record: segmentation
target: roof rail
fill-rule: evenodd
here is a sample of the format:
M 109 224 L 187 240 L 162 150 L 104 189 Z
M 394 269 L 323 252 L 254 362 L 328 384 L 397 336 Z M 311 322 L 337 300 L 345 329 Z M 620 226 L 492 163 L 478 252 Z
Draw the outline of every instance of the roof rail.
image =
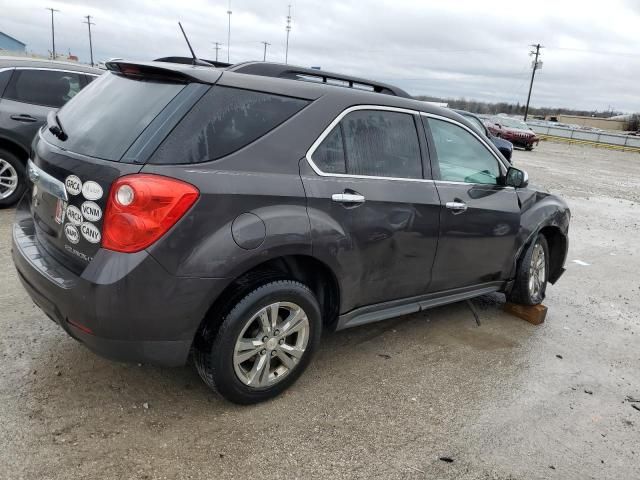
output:
M 185 64 L 192 65 L 193 63 L 193 57 L 171 56 L 154 59 L 154 61 L 171 63 Z M 227 68 L 233 64 L 206 59 L 202 59 L 198 58 L 198 61 L 205 62 L 211 66 L 218 68 Z
M 314 69 L 278 63 L 262 62 L 245 62 L 230 66 L 227 70 L 235 72 L 262 76 L 283 78 L 304 81 L 315 82 L 373 92 L 408 98 L 412 98 L 406 91 L 394 86 L 366 79 Z

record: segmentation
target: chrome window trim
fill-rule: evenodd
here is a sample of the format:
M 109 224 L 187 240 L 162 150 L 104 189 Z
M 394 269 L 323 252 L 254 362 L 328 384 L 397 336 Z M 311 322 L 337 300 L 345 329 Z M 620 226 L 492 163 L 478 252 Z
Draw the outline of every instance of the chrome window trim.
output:
M 313 153 L 341 120 L 347 115 L 355 111 L 368 110 L 388 111 L 409 114 L 413 116 L 420 114 L 419 111 L 408 109 L 395 107 L 376 105 L 356 105 L 348 108 L 341 112 L 325 129 L 310 147 L 305 156 L 307 161 L 316 174 L 322 177 L 345 178 L 380 180 L 405 181 L 429 183 L 433 183 L 433 179 L 417 178 L 394 177 L 359 175 L 323 172 L 315 163 L 312 158 Z M 419 135 L 419 131 L 415 131 Z M 422 157 L 420 160 L 422 165 Z
M 457 121 L 453 119 L 439 115 L 425 112 L 420 112 L 420 115 L 429 118 L 433 118 L 437 120 L 445 121 L 460 127 L 473 135 L 497 161 L 500 168 L 501 174 L 506 175 L 508 168 L 503 162 L 500 158 L 489 146 L 486 140 L 482 138 L 479 134 L 472 129 Z M 463 182 L 454 182 L 457 183 L 467 183 Z

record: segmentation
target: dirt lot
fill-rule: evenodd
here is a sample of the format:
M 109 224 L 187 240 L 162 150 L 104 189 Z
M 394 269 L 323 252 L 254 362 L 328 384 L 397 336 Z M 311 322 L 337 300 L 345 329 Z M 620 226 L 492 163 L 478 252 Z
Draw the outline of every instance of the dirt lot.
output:
M 464 303 L 443 307 L 424 313 L 325 336 L 321 350 L 309 370 L 295 386 L 277 400 L 253 407 L 234 407 L 208 391 L 191 368 L 167 369 L 114 363 L 97 357 L 65 334 L 33 305 L 17 280 L 10 258 L 10 229 L 13 211 L 0 211 L 0 459 L 0 479 L 125 479 L 361 478 L 456 479 L 640 479 L 640 409 L 627 397 L 640 398 L 640 155 L 543 142 L 534 152 L 515 152 L 515 163 L 529 172 L 532 181 L 566 197 L 573 211 L 568 269 L 559 284 L 547 290 L 548 322 L 537 327 L 503 313 L 500 294 L 476 300 L 483 324 L 478 328 Z

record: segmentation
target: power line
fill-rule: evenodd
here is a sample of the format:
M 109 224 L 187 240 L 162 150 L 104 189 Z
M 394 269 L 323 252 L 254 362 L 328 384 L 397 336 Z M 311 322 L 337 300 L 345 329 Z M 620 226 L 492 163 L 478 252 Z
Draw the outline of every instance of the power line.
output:
M 271 45 L 271 44 L 265 41 L 260 42 L 263 44 L 264 44 L 264 48 L 263 61 L 267 62 L 266 61 L 266 58 L 267 46 Z
M 529 55 L 535 55 L 535 58 L 532 64 L 532 72 L 530 85 L 524 115 L 524 120 L 526 123 L 528 113 L 533 83 L 535 76 L 536 70 L 542 67 L 542 62 L 537 62 L 540 54 L 540 49 L 543 48 L 539 43 L 531 46 L 535 48 L 535 51 L 531 51 Z
M 56 58 L 55 39 L 54 18 L 54 12 L 60 12 L 60 10 L 49 7 L 44 8 L 51 11 L 51 21 L 52 43 L 52 59 L 55 60 Z
M 92 16 L 88 15 L 84 17 L 88 20 L 84 22 L 81 23 L 84 23 L 88 25 L 89 43 L 90 49 L 90 53 L 91 65 L 93 68 L 94 64 L 92 48 L 92 42 L 91 25 L 95 25 L 95 23 L 91 22 L 91 17 Z

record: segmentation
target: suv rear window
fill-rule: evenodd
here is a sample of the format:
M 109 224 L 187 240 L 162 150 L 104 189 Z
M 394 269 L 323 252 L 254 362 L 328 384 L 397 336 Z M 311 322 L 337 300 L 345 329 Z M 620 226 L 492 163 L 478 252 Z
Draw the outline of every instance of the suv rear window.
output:
M 127 78 L 111 73 L 105 73 L 85 87 L 77 97 L 63 107 L 57 115 L 68 138 L 62 142 L 45 128 L 44 135 L 48 142 L 69 151 L 106 160 L 118 161 L 141 133 L 167 105 L 186 85 L 180 84 Z
M 221 158 L 246 146 L 266 134 L 291 117 L 307 105 L 308 101 L 296 98 L 229 87 L 214 86 L 185 117 L 158 149 L 150 163 L 168 164 L 200 163 Z

